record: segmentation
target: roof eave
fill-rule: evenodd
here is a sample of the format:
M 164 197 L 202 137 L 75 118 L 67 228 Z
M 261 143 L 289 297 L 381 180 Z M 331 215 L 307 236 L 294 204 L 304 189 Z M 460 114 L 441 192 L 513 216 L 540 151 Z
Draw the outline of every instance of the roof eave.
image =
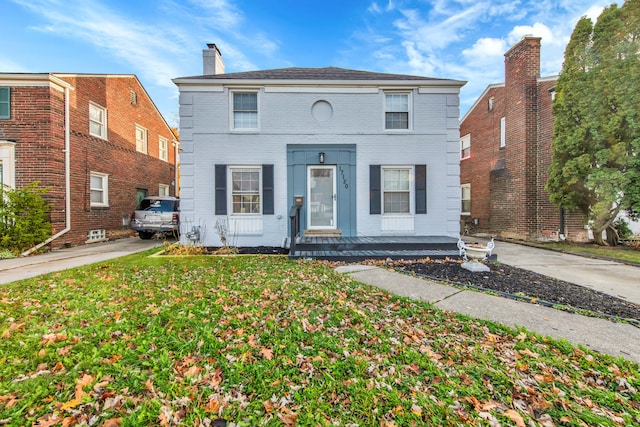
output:
M 213 79 L 201 78 L 187 78 L 176 78 L 172 80 L 177 86 L 261 86 L 269 85 L 270 86 L 329 86 L 334 87 L 338 86 L 377 87 L 383 86 L 424 87 L 452 87 L 459 88 L 465 85 L 466 81 L 443 79 L 427 79 L 403 80 L 399 79 L 345 80 L 331 80 L 323 79 L 319 80 L 295 79 L 231 79 L 217 78 Z

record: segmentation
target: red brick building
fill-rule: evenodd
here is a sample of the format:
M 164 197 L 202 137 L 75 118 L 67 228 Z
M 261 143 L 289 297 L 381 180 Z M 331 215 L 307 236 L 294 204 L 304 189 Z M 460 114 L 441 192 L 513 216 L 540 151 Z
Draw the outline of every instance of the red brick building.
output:
M 505 238 L 528 240 L 557 240 L 563 238 L 576 241 L 586 241 L 588 236 L 583 215 L 576 213 L 565 213 L 551 203 L 544 187 L 548 177 L 548 171 L 551 161 L 551 144 L 553 136 L 552 104 L 557 76 L 540 78 L 540 38 L 526 36 L 505 53 L 505 82 L 491 85 L 487 88 L 463 118 L 460 125 L 461 145 L 461 174 L 462 210 L 461 223 L 472 224 L 477 231 Z
M 0 178 L 3 184 L 18 189 L 36 180 L 50 189 L 46 197 L 51 206 L 52 239 L 47 244 L 54 248 L 128 236 L 132 235 L 128 223 L 131 212 L 136 208 L 137 201 L 145 195 L 176 195 L 176 160 L 177 150 L 174 134 L 135 75 L 111 75 L 46 73 L 42 74 L 18 74 L 0 73 Z

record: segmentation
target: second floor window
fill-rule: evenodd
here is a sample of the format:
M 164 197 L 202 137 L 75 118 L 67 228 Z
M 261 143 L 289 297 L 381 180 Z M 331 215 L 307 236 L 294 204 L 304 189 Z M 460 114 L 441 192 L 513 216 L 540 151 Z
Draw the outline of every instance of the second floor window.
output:
M 258 94 L 255 92 L 233 92 L 233 129 L 238 130 L 258 130 Z
M 99 137 L 105 139 L 107 138 L 107 113 L 106 109 L 96 104 L 90 103 L 89 106 L 89 114 L 90 128 L 89 130 L 91 135 Z
M 385 93 L 385 130 L 405 130 L 409 129 L 409 93 Z
M 505 147 L 506 145 L 506 121 L 504 117 L 502 117 L 500 121 L 500 147 Z
M 147 131 L 146 129 L 136 125 L 135 133 L 136 141 L 136 150 L 139 152 L 147 154 Z
M 163 137 L 159 137 L 159 149 L 158 156 L 161 160 L 168 161 L 168 139 Z
M 0 87 L 0 119 L 10 119 L 11 116 L 10 111 L 10 87 Z
M 471 147 L 470 134 L 468 134 L 461 138 L 461 159 L 466 159 L 470 157 Z

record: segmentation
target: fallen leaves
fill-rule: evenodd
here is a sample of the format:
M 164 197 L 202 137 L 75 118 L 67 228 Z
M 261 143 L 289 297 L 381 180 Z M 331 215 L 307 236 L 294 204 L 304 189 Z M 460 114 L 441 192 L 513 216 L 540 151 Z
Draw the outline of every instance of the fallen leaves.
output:
M 386 426 L 423 425 L 436 417 L 458 425 L 554 426 L 633 423 L 640 413 L 636 400 L 639 377 L 633 366 L 545 340 L 523 330 L 513 333 L 494 325 L 440 312 L 423 303 L 397 297 L 367 287 L 315 263 L 245 257 L 220 260 L 205 257 L 165 260 L 140 258 L 119 268 L 115 264 L 97 275 L 81 270 L 73 275 L 39 279 L 37 299 L 22 287 L 0 290 L 0 301 L 6 300 L 13 311 L 0 317 L 1 345 L 11 350 L 0 354 L 0 419 L 22 407 L 34 408 L 29 423 L 35 426 L 214 425 L 214 421 L 244 422 L 249 425 L 373 425 Z

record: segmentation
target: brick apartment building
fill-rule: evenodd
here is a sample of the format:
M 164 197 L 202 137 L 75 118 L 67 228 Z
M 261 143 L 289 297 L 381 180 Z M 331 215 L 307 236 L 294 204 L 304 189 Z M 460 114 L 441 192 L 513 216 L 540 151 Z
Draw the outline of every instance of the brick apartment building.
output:
M 135 75 L 107 75 L 46 73 L 40 74 L 0 73 L 0 179 L 3 184 L 17 189 L 35 181 L 50 189 L 45 197 L 51 206 L 50 216 L 53 238 L 47 244 L 54 248 L 130 236 L 129 219 L 139 199 L 146 195 L 176 195 L 176 147 L 174 134 Z
M 505 82 L 489 85 L 463 118 L 460 125 L 461 145 L 460 177 L 462 198 L 462 210 L 461 223 L 472 224 L 477 231 L 505 238 L 528 240 L 557 240 L 563 238 L 575 241 L 584 241 L 588 239 L 584 216 L 578 213 L 563 212 L 550 202 L 548 194 L 544 189 L 551 160 L 551 144 L 553 137 L 553 123 L 552 106 L 557 76 L 540 78 L 540 37 L 526 36 L 505 53 Z

